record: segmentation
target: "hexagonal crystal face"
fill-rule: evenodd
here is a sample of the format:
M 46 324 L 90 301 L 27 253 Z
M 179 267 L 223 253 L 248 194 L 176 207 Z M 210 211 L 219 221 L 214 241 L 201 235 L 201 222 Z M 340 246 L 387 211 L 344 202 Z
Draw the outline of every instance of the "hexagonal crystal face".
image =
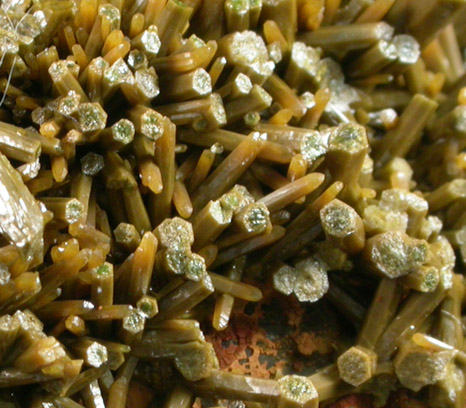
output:
M 426 241 L 412 239 L 404 233 L 398 232 L 388 232 L 379 235 L 379 241 L 372 249 L 371 256 L 379 270 L 388 276 L 392 278 L 405 275 L 412 271 L 417 270 L 426 260 L 428 248 Z
M 382 52 L 384 56 L 393 60 L 398 56 L 397 49 L 393 44 L 394 43 L 382 40 L 378 43 L 378 49 Z
M 93 176 L 97 174 L 103 169 L 104 165 L 104 160 L 102 156 L 93 152 L 90 152 L 81 158 L 81 166 L 83 174 Z
M 201 39 L 201 38 L 194 34 L 192 34 L 187 41 L 195 47 L 193 48 L 200 48 L 205 46 L 206 45 L 205 41 Z
M 192 226 L 192 224 L 179 217 L 175 217 L 170 219 L 166 219 L 157 227 L 155 231 L 160 244 L 164 247 L 176 250 L 189 248 L 194 241 L 194 236 Z
M 320 52 L 316 49 L 305 44 L 301 42 L 294 42 L 291 53 L 291 60 L 299 67 L 305 70 L 309 75 L 313 77 L 317 75 L 318 64 L 317 64 L 320 58 Z
M 38 14 L 36 13 L 23 16 L 17 26 L 17 32 L 18 34 L 27 38 L 32 39 L 38 36 L 41 32 L 41 27 L 40 25 L 42 21 L 43 12 Z
M 353 208 L 339 201 L 334 200 L 328 204 L 320 211 L 320 215 L 324 230 L 338 237 L 344 237 L 352 233 L 356 230 L 356 220 L 358 215 Z
M 296 274 L 294 270 L 291 266 L 286 265 L 282 265 L 273 275 L 273 285 L 276 290 L 286 295 L 289 295 L 293 293 L 296 279 Z
M 254 90 L 259 94 L 260 100 L 261 98 L 264 102 L 266 104 L 269 106 L 271 105 L 273 100 L 272 96 L 261 87 L 256 85 L 253 85 L 253 90 Z
M 147 317 L 149 317 L 153 311 L 153 306 L 152 304 L 148 302 L 143 302 L 145 303 L 141 303 L 139 307 L 140 307 L 141 312 Z
M 110 264 L 105 263 L 105 264 L 98 266 L 95 270 L 97 275 L 101 276 L 105 276 L 110 274 L 111 272 L 111 266 L 108 265 Z
M 185 268 L 185 276 L 189 279 L 195 281 L 199 281 L 205 276 L 206 272 L 206 267 L 204 258 L 197 254 L 192 253 L 188 259 L 187 264 Z
M 351 153 L 360 151 L 368 146 L 367 138 L 365 129 L 363 126 L 353 123 L 346 123 L 338 126 L 330 136 L 329 143 L 329 149 L 344 149 Z
M 138 233 L 136 227 L 132 224 L 122 222 L 115 228 L 114 233 L 115 238 L 118 243 L 122 242 L 126 242 L 132 240 L 134 236 L 138 236 Z
M 280 266 L 274 274 L 273 281 L 275 289 L 287 295 L 294 293 L 298 299 L 303 302 L 314 302 L 323 297 L 328 290 L 329 285 L 328 278 L 324 263 L 310 257 L 297 263 L 295 268 L 285 265 Z
M 288 375 L 279 379 L 278 381 L 280 388 L 282 398 L 289 400 L 293 407 L 310 407 L 309 403 L 313 402 L 313 406 L 318 406 L 318 393 L 311 381 L 307 377 L 296 375 Z M 285 403 L 283 406 L 287 406 Z
M 408 221 L 408 215 L 404 212 L 392 211 L 388 211 L 375 205 L 370 205 L 364 209 L 363 215 L 366 231 L 372 233 L 379 233 L 391 231 L 395 231 L 406 232 Z
M 69 116 L 77 110 L 79 106 L 81 98 L 81 96 L 74 91 L 72 90 L 68 92 L 67 96 L 61 98 L 59 102 L 58 103 L 58 112 L 65 116 Z
M 400 189 L 387 189 L 382 192 L 381 197 L 380 203 L 380 207 L 388 210 L 403 211 L 407 211 L 411 209 L 418 211 L 428 211 L 428 205 L 427 201 L 423 198 L 413 193 Z
M 81 131 L 86 132 L 91 132 L 104 129 L 106 125 L 107 118 L 107 114 L 99 103 L 81 103 L 77 111 L 78 119 Z
M 68 222 L 71 223 L 77 222 L 81 217 L 84 211 L 84 207 L 82 203 L 78 200 L 76 199 L 72 199 L 67 203 L 65 213 L 65 217 Z
M 259 123 L 260 119 L 260 114 L 257 112 L 249 112 L 245 114 L 243 119 L 246 125 L 250 127 L 256 126 Z
M 157 27 L 152 25 L 148 27 L 148 29 L 144 31 L 141 37 L 141 42 L 144 46 L 144 50 L 149 53 L 156 55 L 159 51 L 161 44 L 160 38 L 157 33 Z
M 226 0 L 225 3 L 225 8 L 232 10 L 237 14 L 242 15 L 246 14 L 249 10 L 249 2 L 246 0 Z
M 373 369 L 375 366 L 377 356 L 373 351 L 360 346 L 356 346 L 349 349 L 338 358 L 337 363 L 341 379 L 354 386 L 359 386 L 371 378 Z
M 108 85 L 109 86 L 113 86 L 124 83 L 129 84 L 134 84 L 134 78 L 133 74 L 128 66 L 124 60 L 120 58 L 116 61 L 109 67 L 105 69 L 104 74 L 104 78 Z
M 128 144 L 133 140 L 135 132 L 135 128 L 133 123 L 127 119 L 121 119 L 112 126 L 113 138 L 118 141 L 124 144 Z
M 295 282 L 294 288 L 294 292 L 299 301 L 304 301 L 315 302 L 324 296 L 324 294 L 328 291 L 329 285 L 328 276 L 323 264 L 313 258 L 309 258 L 296 264 L 298 275 Z
M 189 381 L 197 381 L 208 375 L 212 366 L 209 356 L 205 349 L 208 345 L 203 345 L 187 350 L 185 350 L 178 352 L 174 360 L 175 366 L 182 375 Z
M 203 68 L 196 70 L 194 73 L 193 79 L 193 83 L 192 85 L 194 90 L 200 95 L 206 95 L 212 91 L 211 80 L 210 76 Z
M 307 162 L 311 164 L 317 159 L 323 156 L 327 152 L 328 148 L 328 135 L 317 131 L 310 131 L 304 135 L 300 144 L 300 151 L 303 157 Z
M 148 110 L 141 116 L 141 133 L 146 136 L 154 140 L 155 140 L 162 136 L 164 128 L 163 123 L 163 117 L 158 113 L 152 110 Z
M 103 73 L 107 69 L 110 67 L 109 63 L 101 57 L 97 57 L 90 61 L 88 68 L 97 73 Z
M 55 62 L 51 64 L 48 70 L 49 73 L 53 81 L 55 82 L 59 80 L 63 77 L 67 71 L 67 66 L 65 61 L 60 61 Z
M 93 342 L 87 349 L 87 360 L 88 364 L 94 367 L 100 367 L 103 363 L 107 361 L 108 355 L 107 348 L 103 345 L 97 342 Z
M 222 154 L 224 150 L 223 146 L 220 143 L 216 142 L 210 147 L 210 151 L 215 154 Z
M 269 54 L 270 59 L 276 64 L 277 64 L 281 61 L 283 57 L 282 52 L 280 46 L 278 42 L 274 42 L 274 43 L 268 45 L 267 47 Z
M 98 11 L 99 15 L 110 22 L 110 31 L 114 30 L 119 28 L 121 20 L 121 16 L 120 12 L 118 8 L 111 4 L 102 4 L 104 5 L 100 5 Z
M 160 92 L 159 86 L 158 79 L 157 75 L 155 75 L 155 70 L 153 74 L 148 70 L 142 69 L 144 70 L 139 70 L 135 72 L 135 82 L 140 91 L 149 99 L 155 98 Z
M 244 219 L 244 223 L 246 228 L 248 232 L 255 232 L 259 233 L 264 231 L 267 227 L 268 222 L 270 213 L 266 206 L 261 203 L 255 203 L 250 206 L 250 208 L 245 210 L 246 212 Z
M 145 319 L 145 315 L 138 310 L 132 310 L 128 315 L 123 318 L 122 323 L 123 328 L 129 332 L 134 334 L 138 333 L 144 329 Z
M 136 70 L 148 67 L 148 63 L 147 56 L 142 52 L 138 50 L 132 50 L 129 54 L 127 60 L 128 63 L 130 67 L 134 70 Z
M 402 63 L 407 64 L 414 64 L 418 59 L 420 55 L 420 46 L 416 39 L 412 35 L 401 34 L 393 37 L 392 42 L 397 50 L 398 58 Z
M 242 32 L 237 32 L 224 37 L 222 46 L 225 45 L 225 54 L 230 63 L 252 69 L 255 72 L 263 76 L 268 76 L 272 74 L 275 64 L 269 59 L 268 50 L 261 36 L 252 31 L 244 31 Z
M 248 94 L 252 89 L 253 84 L 248 76 L 242 73 L 240 73 L 235 77 L 234 82 L 239 91 L 243 94 Z
M 184 269 L 187 263 L 187 251 L 183 250 L 173 249 L 168 249 L 164 255 L 164 260 L 169 271 L 172 273 L 179 275 L 184 275 Z

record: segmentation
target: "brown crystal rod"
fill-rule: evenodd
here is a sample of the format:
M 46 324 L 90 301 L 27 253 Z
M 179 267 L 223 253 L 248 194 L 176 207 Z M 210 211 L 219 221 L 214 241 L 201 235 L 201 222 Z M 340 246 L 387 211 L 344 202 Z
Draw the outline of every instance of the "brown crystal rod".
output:
M 311 46 L 318 46 L 334 50 L 343 51 L 366 48 L 374 44 L 380 40 L 390 40 L 393 33 L 393 28 L 384 22 L 378 22 L 374 23 L 325 26 L 313 32 L 301 34 L 298 39 Z
M 407 24 L 410 31 L 416 38 L 418 40 L 422 47 L 428 44 L 438 33 L 442 29 L 453 20 L 455 13 L 461 9 L 466 4 L 465 1 L 459 0 L 430 0 L 422 4 L 417 3 L 410 5 L 409 16 Z
M 213 130 L 215 131 L 204 133 L 201 138 L 196 132 L 188 132 L 182 131 L 179 136 L 182 141 L 193 144 L 206 147 L 211 147 L 214 143 L 219 143 L 225 150 L 230 151 L 234 150 L 246 137 L 246 135 L 222 129 Z M 267 160 L 278 163 L 287 163 L 291 160 L 292 154 L 291 149 L 285 146 L 269 140 L 266 140 L 263 147 L 258 154 L 258 157 Z
M 268 208 L 271 213 L 280 210 L 293 202 L 299 198 L 307 195 L 319 187 L 324 182 L 324 175 L 317 173 L 311 173 L 288 184 L 280 188 L 265 196 L 258 201 L 264 203 Z
M 376 22 L 382 20 L 389 11 L 390 11 L 396 0 L 376 0 L 366 8 L 358 17 L 354 22 L 359 24 L 364 23 Z
M 213 370 L 211 376 L 205 379 L 192 384 L 186 384 L 190 387 L 197 393 L 202 395 L 211 396 L 215 398 L 222 398 L 246 400 L 268 403 L 277 399 L 280 394 L 278 383 L 274 380 L 253 378 L 218 370 Z
M 366 313 L 362 327 L 359 332 L 357 343 L 358 344 L 367 348 L 373 349 L 387 326 L 392 320 L 395 314 L 403 291 L 395 279 L 382 278 L 380 281 L 370 306 Z
M 436 102 L 420 94 L 416 94 L 401 115 L 397 125 L 394 129 L 387 133 L 375 151 L 374 158 L 383 160 L 387 153 L 397 157 L 404 157 L 419 140 L 422 131 L 432 113 L 437 109 L 438 105 Z
M 142 237 L 138 247 L 134 253 L 134 257 L 132 266 L 131 277 L 128 290 L 129 290 L 129 295 L 128 297 L 131 303 L 135 305 L 138 300 L 143 296 L 147 294 L 150 286 L 158 243 L 157 238 L 150 232 L 146 232 Z
M 215 302 L 214 311 L 212 319 L 212 325 L 214 329 L 219 331 L 227 328 L 234 305 L 235 301 L 235 297 L 229 293 L 224 293 L 217 297 Z M 235 260 L 229 265 L 226 277 L 235 281 L 240 281 L 246 262 L 246 257 L 240 257 Z
M 167 396 L 164 403 L 164 408 L 191 408 L 194 401 L 194 395 L 189 389 L 182 385 L 177 384 L 170 392 Z
M 138 361 L 135 357 L 130 357 L 122 366 L 119 370 L 116 378 L 114 382 L 110 388 L 108 397 L 107 406 L 110 408 L 123 408 L 126 406 L 126 402 L 128 395 L 128 390 L 130 382 L 136 368 Z
M 197 190 L 193 195 L 192 200 L 195 213 L 199 211 L 207 202 L 219 196 L 224 192 L 231 187 L 250 165 L 254 160 L 263 147 L 266 140 L 266 136 L 257 132 L 252 132 L 249 136 L 242 141 L 222 162 L 215 170 Z
M 319 210 L 336 197 L 343 188 L 343 183 L 339 182 L 335 182 L 326 190 L 311 204 L 306 208 L 287 226 L 285 236 L 269 249 L 262 259 L 263 262 L 271 262 L 275 260 L 280 260 L 284 261 L 299 251 L 316 237 L 321 231 L 321 226 L 317 223 Z
M 354 209 L 338 199 L 335 199 L 320 210 L 320 217 L 322 225 L 327 237 L 335 246 L 348 253 L 352 254 L 357 253 L 363 250 L 366 242 L 364 225 L 362 219 Z
M 319 397 L 319 401 L 323 402 L 332 399 L 337 398 L 352 391 L 353 387 L 343 382 L 340 377 L 338 369 L 336 364 L 331 364 L 308 377 L 309 379 L 314 385 Z
M 408 338 L 411 333 L 429 316 L 442 301 L 446 294 L 446 289 L 442 282 L 434 292 L 425 294 L 419 292 L 411 294 L 408 300 L 404 303 L 403 307 L 383 332 L 375 346 L 375 350 L 381 360 L 387 360 L 393 355 L 397 348 L 398 344 L 402 344 L 402 341 Z
M 306 112 L 306 108 L 302 102 L 295 93 L 288 85 L 288 84 L 275 74 L 272 74 L 266 81 L 263 86 L 266 91 L 271 95 L 275 102 L 278 102 L 282 107 L 290 110 L 296 118 L 301 118 L 304 114 Z
M 257 288 L 251 285 L 239 282 L 227 277 L 211 272 L 209 272 L 209 276 L 211 277 L 213 285 L 216 291 L 233 296 L 240 299 L 253 302 L 257 302 L 262 299 L 262 295 L 261 291 Z
M 212 267 L 215 268 L 240 256 L 245 255 L 254 251 L 270 245 L 279 240 L 285 235 L 286 229 L 279 226 L 274 226 L 270 232 L 271 233 L 256 236 L 220 251 Z
M 155 156 L 156 162 L 161 172 L 163 188 L 161 194 L 150 194 L 149 209 L 153 227 L 161 223 L 166 218 L 170 217 L 175 181 L 175 171 L 176 173 L 175 161 L 176 127 L 169 119 L 165 118 L 163 125 L 164 130 L 162 135 L 156 142 L 156 151 Z
M 187 281 L 183 284 L 159 300 L 159 314 L 154 317 L 157 322 L 164 319 L 176 317 L 180 315 L 198 304 L 211 294 L 214 290 L 210 276 L 206 276 L 198 282 L 194 281 Z
M 348 75 L 351 77 L 366 77 L 378 73 L 384 68 L 388 66 L 396 60 L 398 56 L 397 48 L 391 41 L 379 40 L 377 43 L 356 59 L 352 60 L 348 66 Z
M 0 139 L 0 151 L 11 159 L 18 160 L 26 163 L 35 161 L 39 156 L 41 152 L 41 143 L 33 136 L 32 132 L 4 122 L 0 122 L 0 128 L 1 132 Z
M 91 302 L 83 300 L 61 300 L 55 301 L 49 303 L 37 311 L 36 314 L 41 320 L 45 321 L 49 321 L 58 320 L 69 315 L 79 315 L 84 314 L 94 309 L 94 306 Z
M 445 298 L 440 307 L 440 315 L 433 332 L 434 337 L 443 342 L 456 349 L 461 349 L 464 342 L 463 332 L 461 328 L 461 316 L 462 300 L 464 297 L 464 286 L 461 275 L 454 274 L 452 288 L 448 290 Z M 457 384 L 453 381 L 456 375 L 461 376 L 461 368 L 453 364 L 455 363 L 449 363 L 453 365 L 449 371 L 450 372 L 445 380 L 433 386 L 429 390 L 429 400 L 434 407 L 447 406 L 453 401 L 459 401 L 464 392 L 464 384 Z

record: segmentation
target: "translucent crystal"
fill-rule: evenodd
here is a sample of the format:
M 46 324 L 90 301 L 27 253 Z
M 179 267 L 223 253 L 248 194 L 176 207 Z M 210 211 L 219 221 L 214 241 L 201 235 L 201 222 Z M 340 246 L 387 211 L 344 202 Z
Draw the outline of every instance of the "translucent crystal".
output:
M 97 342 L 93 342 L 91 346 L 90 345 L 87 351 L 87 358 L 88 364 L 94 367 L 99 367 L 108 359 L 107 348 L 101 344 Z
M 141 43 L 143 44 L 145 52 L 155 55 L 159 52 L 161 44 L 160 37 L 159 39 L 157 27 L 155 25 L 151 25 L 144 31 L 141 37 Z
M 69 91 L 67 96 L 64 97 L 59 100 L 58 105 L 58 109 L 57 109 L 59 113 L 65 116 L 69 116 L 77 110 L 79 106 L 81 98 L 81 96 L 74 91 Z
M 258 74 L 262 77 L 266 77 L 271 75 L 275 67 L 274 62 L 270 60 L 267 48 L 262 37 L 252 31 L 244 31 L 230 34 L 222 38 L 219 43 L 219 50 L 221 54 L 225 56 L 230 63 L 249 69 Z
M 146 136 L 154 140 L 158 139 L 162 136 L 164 128 L 163 123 L 163 116 L 157 112 L 149 108 L 141 117 L 141 133 Z
M 300 152 L 306 161 L 311 164 L 317 159 L 323 156 L 327 152 L 328 148 L 328 133 L 315 131 L 310 131 L 304 135 L 300 144 L 301 145 Z
M 299 301 L 315 302 L 323 297 L 328 290 L 329 286 L 328 276 L 323 264 L 320 262 L 312 258 L 308 258 L 297 263 L 295 267 L 298 274 L 294 286 L 294 292 Z
M 116 61 L 109 67 L 104 70 L 104 79 L 109 87 L 124 83 L 129 84 L 134 84 L 134 77 L 129 67 L 124 60 L 120 58 Z
M 40 262 L 42 258 L 43 248 L 43 234 L 44 226 L 42 214 L 39 206 L 35 199 L 24 184 L 19 174 L 12 166 L 6 157 L 0 153 L 0 233 L 12 244 L 19 248 L 25 259 L 29 261 Z
M 131 333 L 136 334 L 140 332 L 144 329 L 145 321 L 145 316 L 140 310 L 135 309 L 131 311 L 130 310 L 129 314 L 122 319 L 122 325 L 124 329 Z
M 93 152 L 90 152 L 81 158 L 81 165 L 82 173 L 86 175 L 93 176 L 97 175 L 104 167 L 104 161 L 103 156 Z
M 211 80 L 210 75 L 204 69 L 200 68 L 194 72 L 192 85 L 194 90 L 200 95 L 206 95 L 212 91 Z
M 81 103 L 77 111 L 77 114 L 80 126 L 81 131 L 86 132 L 91 132 L 104 129 L 106 124 L 107 118 L 107 114 L 99 103 Z
M 139 90 L 139 91 L 143 93 L 146 98 L 151 99 L 155 98 L 160 92 L 158 77 L 155 72 L 152 66 L 150 69 L 140 69 L 135 72 L 135 83 Z
M 159 245 L 167 248 L 176 250 L 189 248 L 194 241 L 192 224 L 179 217 L 175 217 L 170 219 L 166 219 L 154 230 L 159 241 Z
M 121 16 L 119 9 L 115 6 L 111 4 L 102 4 L 99 8 L 98 12 L 100 16 L 104 19 L 108 21 L 110 26 L 109 29 L 110 32 L 114 30 L 116 30 L 120 28 Z
M 240 92 L 245 95 L 249 93 L 252 89 L 253 85 L 250 79 L 246 74 L 240 73 L 235 77 L 234 81 L 235 85 Z
M 121 119 L 115 123 L 112 127 L 113 139 L 124 144 L 128 144 L 133 140 L 135 132 L 134 124 L 127 119 Z
M 318 64 L 317 64 L 320 59 L 320 52 L 316 49 L 305 44 L 301 42 L 294 42 L 292 47 L 291 54 L 291 59 L 297 66 L 303 70 L 308 74 L 310 78 L 315 78 L 318 72 Z
M 146 68 L 148 67 L 148 63 L 147 56 L 142 52 L 138 50 L 131 50 L 129 54 L 127 60 L 128 64 L 133 70 L 137 70 Z
M 76 199 L 72 199 L 67 203 L 65 211 L 65 217 L 68 223 L 72 223 L 76 222 L 81 218 L 84 211 L 84 207 L 82 203 L 78 200 Z

